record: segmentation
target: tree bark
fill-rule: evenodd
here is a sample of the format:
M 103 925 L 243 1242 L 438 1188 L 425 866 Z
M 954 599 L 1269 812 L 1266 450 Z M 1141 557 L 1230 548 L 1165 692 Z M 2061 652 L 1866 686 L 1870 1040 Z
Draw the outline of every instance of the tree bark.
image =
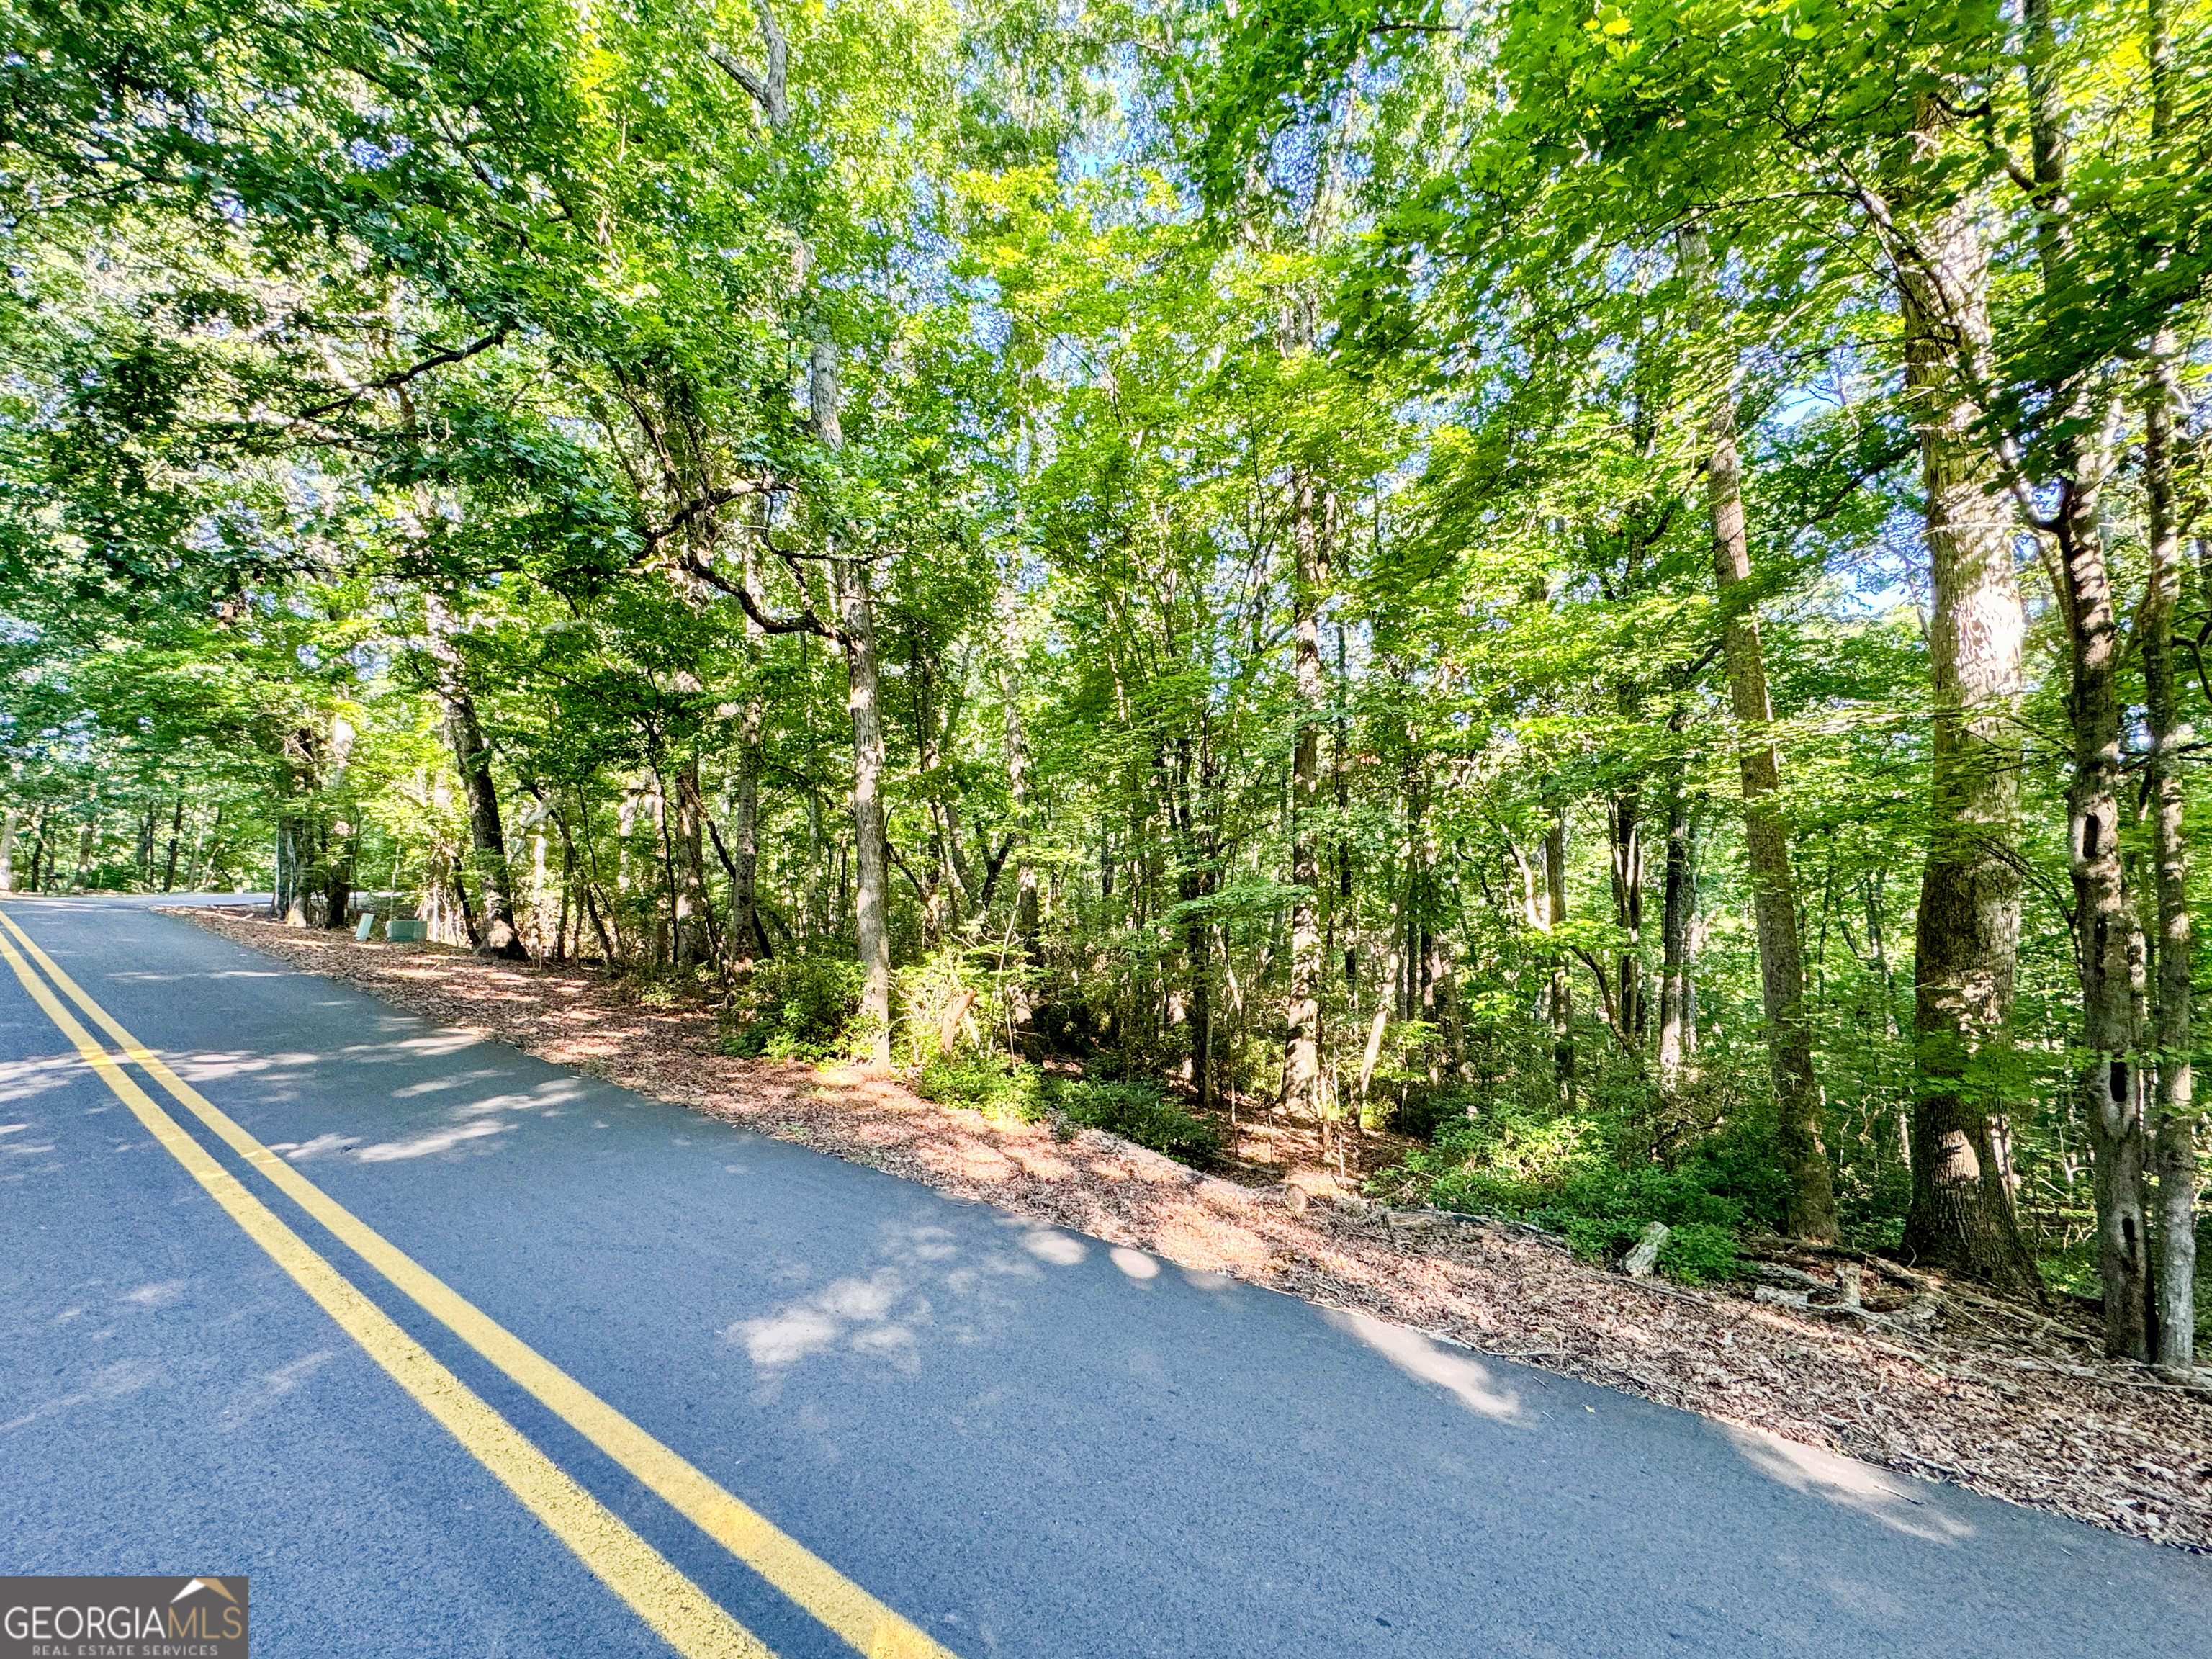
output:
M 176 799 L 167 844 L 161 890 L 166 893 L 173 890 L 177 866 L 185 806 L 184 794 L 180 791 Z M 4 854 L 0 854 L 0 866 L 4 866 L 5 860 Z M 0 876 L 0 887 L 4 887 L 4 876 Z
M 307 821 L 297 812 L 281 812 L 276 822 L 275 877 L 271 910 L 274 916 L 288 927 L 305 927 L 307 920 L 303 894 L 304 863 L 301 844 Z
M 15 808 L 9 806 L 0 811 L 0 893 L 14 891 L 15 887 L 14 864 L 17 830 L 18 814 Z
M 489 955 L 518 961 L 528 957 L 516 921 L 500 803 L 490 766 L 491 750 L 462 673 L 459 653 L 452 641 L 453 618 L 441 599 L 434 593 L 425 599 L 429 652 L 436 666 L 439 694 L 445 706 L 447 734 L 463 784 L 469 811 L 472 859 L 481 895 L 482 950 Z
M 1642 821 L 1642 788 L 1640 778 L 1613 794 L 1607 801 L 1607 828 L 1615 925 L 1621 930 L 1626 944 L 1618 958 L 1613 993 L 1618 1028 L 1623 1039 L 1640 1046 L 1648 1028 L 1641 953 L 1638 945 L 1642 923 L 1644 866 Z
M 1572 1103 L 1577 1095 L 1577 1057 L 1572 1033 L 1572 990 L 1566 957 L 1555 950 L 1550 960 L 1548 1009 L 1553 1032 L 1555 1081 L 1566 1102 Z M 1565 864 L 1566 860 L 1565 804 L 1554 798 L 1548 810 L 1544 843 L 1544 932 L 1553 933 L 1566 921 Z
M 734 968 L 743 969 L 774 956 L 757 900 L 760 853 L 759 785 L 763 756 L 763 702 L 757 690 L 749 690 L 743 706 L 733 791 L 732 894 L 732 927 L 728 949 Z
M 1779 785 L 1779 768 L 1755 606 L 1739 592 L 1750 577 L 1731 376 L 1709 408 L 1705 429 L 1710 447 L 1705 469 L 1716 586 L 1727 615 L 1723 644 L 1738 734 L 1740 769 L 1770 1059 L 1777 1098 L 1778 1147 L 1791 1184 L 1786 1225 L 1797 1237 L 1832 1242 L 1838 1233 L 1832 1174 L 1826 1152 L 1804 989 L 1796 892 L 1785 825 L 1772 800 Z M 1692 223 L 1680 233 L 1680 249 L 1695 302 L 1702 306 L 1712 286 L 1711 259 L 1702 228 Z
M 2148 739 L 2144 793 L 2152 830 L 2157 923 L 2153 1036 L 2156 1072 L 2153 1159 L 2157 1175 L 2159 1239 L 2155 1357 L 2160 1365 L 2185 1372 L 2193 1367 L 2196 1197 L 2198 1185 L 2191 1056 L 2192 929 L 2187 899 L 2188 862 L 2184 792 L 2176 757 L 2193 744 L 2193 732 L 2180 713 L 2172 636 L 2180 582 L 2180 553 L 2172 471 L 2172 408 L 2178 398 L 2169 358 L 2175 343 L 2164 336 L 2155 343 L 2146 399 L 2144 465 L 2150 564 L 2138 629 L 2145 686 Z
M 999 594 L 1000 631 L 1000 690 L 1005 706 L 1005 740 L 1010 797 L 1014 817 L 1012 848 L 1015 863 L 1014 928 L 1024 957 L 1034 967 L 1041 960 L 1039 884 L 1030 850 L 1034 830 L 1030 760 L 1021 702 L 1019 597 L 1011 560 Z M 1026 1019 L 1027 990 L 1016 993 L 1024 1003 Z M 1105 878 L 1105 895 L 1111 896 L 1110 872 Z
M 887 917 L 888 857 L 885 807 L 881 793 L 884 753 L 880 711 L 879 678 L 869 570 L 861 560 L 839 556 L 831 562 L 840 612 L 840 629 L 848 679 L 848 709 L 854 739 L 854 907 L 856 952 L 864 974 L 860 1016 L 873 1063 L 888 1066 L 890 1058 L 890 967 Z M 836 349 L 825 339 L 812 346 L 809 393 L 817 436 L 833 453 L 842 451 Z
M 2186 1374 L 2193 1366 L 2197 1170 L 2192 1062 L 2193 933 L 2187 900 L 2188 860 L 2183 788 L 2176 758 L 2193 744 L 2193 732 L 2180 714 L 2172 637 L 2181 579 L 2180 538 L 2173 472 L 2172 413 L 2180 398 L 2172 363 L 2179 345 L 2164 331 L 2153 342 L 2152 370 L 2146 383 L 2144 464 L 2149 565 L 2140 629 L 2149 744 L 2144 793 L 2152 823 L 2157 924 L 2154 1043 L 2157 1051 L 2154 1159 L 2158 1181 L 2159 1244 L 2156 1358 L 2160 1366 Z M 2148 53 L 2153 84 L 2151 135 L 2155 151 L 2165 152 L 2173 125 L 2172 45 L 2166 0 L 2149 0 Z
M 672 842 L 676 864 L 676 890 L 673 907 L 673 955 L 676 966 L 686 969 L 714 963 L 715 957 L 712 913 L 707 890 L 705 862 L 705 830 L 707 816 L 696 757 L 687 752 L 677 768 L 675 811 Z
M 1658 1074 L 1662 1093 L 1673 1095 L 1683 1086 L 1693 1041 L 1686 1041 L 1686 1024 L 1691 1006 L 1686 989 L 1693 969 L 1690 933 L 1696 910 L 1695 841 L 1698 827 L 1695 805 L 1687 793 L 1686 763 L 1678 760 L 1669 779 L 1662 917 L 1662 966 L 1659 991 Z M 1668 724 L 1678 732 L 1686 724 L 1687 710 L 1678 708 Z
M 2041 1278 L 2018 1229 L 1996 1123 L 2007 1110 L 2008 1031 L 2020 930 L 2021 878 L 2013 860 L 2022 742 L 2016 720 L 2026 617 L 2013 566 L 2012 517 L 1985 447 L 1976 440 L 1977 409 L 1961 377 L 1961 358 L 1984 364 L 1988 356 L 1987 264 L 1976 197 L 1947 204 L 1921 244 L 1921 258 L 1897 264 L 1905 334 L 1906 392 L 1920 447 L 1932 597 L 1929 656 L 1935 703 L 1929 832 L 1916 924 L 1915 1078 L 1910 1135 L 1912 1197 L 1903 1241 L 1915 1256 L 2031 1297 L 2041 1295 Z
M 2122 772 L 2121 640 L 2100 519 L 2101 490 L 2111 465 L 2110 411 L 2085 392 L 2069 398 L 2052 450 L 2060 502 L 2047 533 L 2057 554 L 2059 607 L 2068 638 L 2073 771 L 2068 791 L 2070 864 L 2082 997 L 2079 1093 L 2094 1160 L 2106 1350 L 2113 1357 L 2150 1358 L 2151 1275 L 2148 1230 L 2147 1152 L 2130 948 L 2133 924 L 2122 860 L 2118 793 Z M 2059 40 L 2048 0 L 2026 0 L 2023 9 L 2039 260 L 2045 300 L 2054 307 L 2064 303 L 2072 254 L 2065 115 L 2058 70 Z
M 1291 480 L 1294 568 L 1292 574 L 1294 704 L 1297 725 L 1293 750 L 1291 809 L 1292 828 L 1290 982 L 1285 1008 L 1288 1031 L 1284 1089 L 1285 1104 L 1295 1115 L 1319 1117 L 1321 1109 L 1319 985 L 1323 969 L 1319 921 L 1320 872 L 1313 823 L 1319 781 L 1319 742 L 1325 698 L 1317 629 L 1322 576 L 1316 486 L 1310 471 L 1294 467 Z

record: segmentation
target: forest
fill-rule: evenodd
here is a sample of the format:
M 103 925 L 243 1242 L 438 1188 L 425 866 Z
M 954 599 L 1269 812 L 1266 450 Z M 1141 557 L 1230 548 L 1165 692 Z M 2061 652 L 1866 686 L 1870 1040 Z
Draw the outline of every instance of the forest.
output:
M 2198 910 L 2212 587 L 2207 440 L 2212 235 L 2212 8 L 2203 0 L 9 0 L 1 81 L 0 889 L 269 893 L 285 922 L 592 964 L 653 1000 L 717 1009 L 732 1053 L 902 1066 L 934 1098 L 1025 1113 L 1057 1091 L 1200 1159 L 1256 1124 L 1303 1124 L 1376 1193 L 1545 1222 L 1601 1256 L 1668 1223 L 1667 1271 L 1721 1277 L 1752 1231 L 1878 1249 L 2025 1297 L 2096 1297 L 2110 1353 L 2186 1371 L 2197 1334 Z

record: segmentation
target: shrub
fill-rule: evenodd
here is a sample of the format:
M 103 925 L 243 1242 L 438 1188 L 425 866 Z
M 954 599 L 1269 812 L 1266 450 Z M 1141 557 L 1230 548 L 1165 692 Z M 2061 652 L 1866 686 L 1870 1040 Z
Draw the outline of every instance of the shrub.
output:
M 817 1060 L 848 1057 L 860 1034 L 856 1031 L 864 975 L 859 963 L 838 957 L 774 958 L 757 965 L 729 1011 L 733 1028 L 723 1041 L 725 1052 L 735 1055 Z
M 1731 1128 L 1693 1142 L 1668 1165 L 1652 1162 L 1638 1148 L 1621 1143 L 1619 1120 L 1570 1112 L 1552 1116 L 1503 1107 L 1487 1116 L 1445 1125 L 1435 1146 L 1417 1151 L 1372 1184 L 1385 1196 L 1448 1208 L 1506 1215 L 1563 1233 L 1583 1257 L 1606 1260 L 1627 1249 L 1651 1221 L 1664 1222 L 1672 1230 L 1658 1256 L 1661 1269 L 1684 1279 L 1705 1281 L 1735 1276 L 1735 1235 L 1750 1220 L 1773 1222 L 1781 1213 L 1787 1186 L 1770 1147 L 1755 1129 Z
M 1036 1066 L 996 1054 L 977 1054 L 970 1051 L 949 1051 L 934 1055 L 922 1066 L 915 1087 L 926 1099 L 971 1109 L 996 1118 L 1034 1121 L 1043 1115 L 1045 1106 L 1042 1074 Z
M 1139 1080 L 1111 1081 L 1087 1079 L 1058 1085 L 1056 1103 L 1072 1121 L 1109 1133 L 1186 1162 L 1202 1163 L 1218 1158 L 1223 1148 L 1219 1131 L 1210 1121 L 1188 1112 L 1168 1098 L 1155 1085 Z

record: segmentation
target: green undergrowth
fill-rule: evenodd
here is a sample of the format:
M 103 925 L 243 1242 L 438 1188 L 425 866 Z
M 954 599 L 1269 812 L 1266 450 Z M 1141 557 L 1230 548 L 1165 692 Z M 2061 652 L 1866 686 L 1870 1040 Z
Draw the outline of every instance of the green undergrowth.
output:
M 856 962 L 840 958 L 795 957 L 760 963 L 731 999 L 723 1016 L 723 1052 L 734 1056 L 823 1061 L 854 1056 L 864 972 Z
M 1370 1189 L 1393 1202 L 1509 1217 L 1565 1235 L 1578 1255 L 1594 1261 L 1618 1257 L 1656 1220 L 1671 1229 L 1657 1258 L 1660 1271 L 1689 1282 L 1713 1282 L 1737 1277 L 1737 1238 L 1750 1224 L 1771 1225 L 1779 1218 L 1785 1188 L 1783 1175 L 1760 1135 L 1749 1127 L 1722 1130 L 1695 1140 L 1663 1164 L 1625 1141 L 1621 1124 L 1604 1117 L 1567 1112 L 1548 1115 L 1495 1103 L 1481 1115 L 1443 1121 L 1432 1145 L 1411 1152 L 1401 1164 L 1375 1178 Z
M 921 1067 L 915 1086 L 923 1097 L 1007 1120 L 1036 1122 L 1056 1109 L 1072 1122 L 1113 1133 L 1185 1162 L 1201 1165 L 1218 1158 L 1223 1147 L 1218 1132 L 1209 1121 L 1183 1109 L 1155 1085 L 1139 1080 L 1072 1079 L 1050 1077 L 1031 1063 L 963 1050 L 935 1055 Z

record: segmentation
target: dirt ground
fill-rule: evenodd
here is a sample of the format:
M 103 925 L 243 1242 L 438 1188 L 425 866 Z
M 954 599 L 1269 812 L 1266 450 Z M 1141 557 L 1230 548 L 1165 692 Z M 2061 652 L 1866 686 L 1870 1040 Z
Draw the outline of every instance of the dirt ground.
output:
M 897 1079 L 860 1071 L 721 1056 L 710 1011 L 647 1006 L 593 970 L 489 963 L 447 947 L 356 942 L 348 934 L 290 930 L 238 911 L 179 911 L 212 931 L 443 1024 L 472 1029 L 622 1086 L 969 1198 L 1337 1308 L 1364 1311 L 1480 1352 L 1543 1367 L 1879 1465 L 2185 1548 L 2212 1549 L 2212 1390 L 2162 1383 L 2146 1369 L 2104 1361 L 2093 1328 L 2063 1310 L 2036 1310 L 1871 1261 L 1772 1243 L 1755 1268 L 1764 1283 L 1699 1291 L 1577 1262 L 1559 1242 L 1512 1224 L 1389 1209 L 1343 1190 L 1310 1137 L 1285 1123 L 1246 1124 L 1243 1158 L 1208 1176 L 1097 1132 L 1002 1121 L 921 1100 Z M 1363 1163 L 1389 1152 L 1370 1142 Z

